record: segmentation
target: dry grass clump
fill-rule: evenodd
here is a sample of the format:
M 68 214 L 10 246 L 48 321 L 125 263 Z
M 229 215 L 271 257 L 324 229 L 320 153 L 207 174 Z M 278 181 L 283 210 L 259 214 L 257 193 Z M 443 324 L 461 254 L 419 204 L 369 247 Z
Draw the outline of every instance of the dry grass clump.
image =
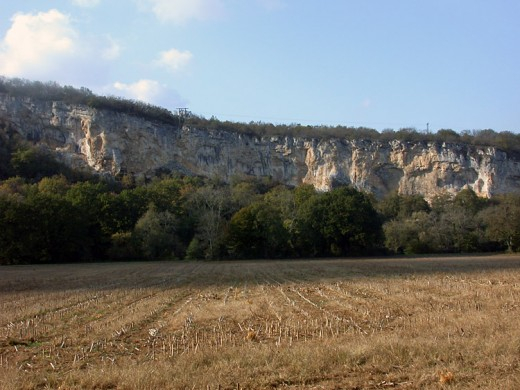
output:
M 520 330 L 517 325 L 520 309 L 520 256 L 493 256 L 468 258 L 326 260 L 205 263 L 148 263 L 75 265 L 1 268 L 0 281 L 0 388 L 135 389 L 195 389 L 348 388 L 468 388 L 511 389 L 520 388 Z
M 439 376 L 440 377 L 439 381 L 441 384 L 445 384 L 452 383 L 454 379 L 454 374 L 450 371 L 445 372 L 447 373 L 440 373 Z

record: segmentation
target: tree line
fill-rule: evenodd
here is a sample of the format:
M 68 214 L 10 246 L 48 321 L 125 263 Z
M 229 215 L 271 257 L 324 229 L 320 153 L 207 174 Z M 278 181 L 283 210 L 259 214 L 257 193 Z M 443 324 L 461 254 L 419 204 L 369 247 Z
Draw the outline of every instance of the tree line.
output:
M 130 176 L 109 179 L 72 173 L 65 167 L 34 147 L 25 146 L 12 152 L 4 168 L 4 178 L 0 182 L 0 264 L 147 259 L 220 259 L 287 258 L 429 253 L 458 253 L 492 251 L 516 251 L 520 249 L 520 196 L 511 194 L 484 200 L 467 188 L 454 197 L 441 196 L 428 203 L 421 196 L 392 194 L 381 200 L 348 186 L 339 187 L 327 192 L 318 192 L 309 184 L 291 188 L 266 179 L 235 178 L 229 185 L 215 178 L 161 176 L 146 182 L 137 182 Z
M 308 138 L 329 139 L 336 138 L 340 139 L 376 141 L 387 142 L 395 140 L 406 142 L 432 142 L 473 145 L 480 147 L 488 146 L 497 148 L 516 155 L 520 152 L 520 135 L 509 131 L 497 132 L 491 129 L 475 130 L 465 130 L 459 133 L 451 129 L 439 129 L 436 133 L 417 130 L 416 128 L 386 129 L 380 132 L 374 129 L 365 127 L 312 125 L 290 124 L 276 124 L 261 122 L 253 122 L 245 123 L 241 122 L 221 121 L 214 117 L 208 119 L 192 114 L 185 122 L 186 125 L 206 129 L 215 129 L 248 134 L 261 137 L 266 136 L 287 136 Z
M 80 104 L 96 109 L 113 111 L 135 116 L 150 120 L 164 123 L 178 127 L 181 123 L 181 118 L 167 109 L 138 100 L 125 99 L 117 96 L 103 96 L 94 94 L 91 90 L 83 87 L 77 88 L 70 86 L 62 86 L 55 82 L 50 82 L 30 81 L 25 79 L 0 77 L 0 93 L 8 94 L 12 96 L 23 97 L 29 97 L 36 100 L 45 101 L 59 101 L 69 104 Z
M 44 82 L 13 78 L 0 77 L 0 92 L 15 96 L 31 97 L 33 99 L 49 101 L 62 101 L 69 104 L 81 104 L 94 108 L 119 112 L 167 124 L 176 127 L 184 125 L 211 130 L 220 130 L 243 133 L 258 136 L 288 136 L 325 139 L 330 138 L 339 138 L 353 140 L 359 139 L 375 141 L 385 141 L 398 140 L 406 142 L 437 142 L 460 143 L 478 146 L 487 146 L 496 147 L 511 153 L 520 153 L 520 135 L 510 131 L 497 132 L 492 129 L 482 129 L 466 130 L 459 133 L 451 129 L 440 129 L 436 133 L 418 130 L 414 128 L 386 129 L 380 132 L 374 129 L 365 127 L 312 125 L 290 124 L 274 124 L 260 121 L 246 123 L 240 122 L 222 121 L 214 116 L 208 119 L 200 115 L 192 114 L 186 117 L 173 113 L 167 109 L 136 100 L 131 100 L 113 96 L 101 96 L 95 94 L 87 88 L 75 88 L 71 86 L 62 86 L 54 82 Z

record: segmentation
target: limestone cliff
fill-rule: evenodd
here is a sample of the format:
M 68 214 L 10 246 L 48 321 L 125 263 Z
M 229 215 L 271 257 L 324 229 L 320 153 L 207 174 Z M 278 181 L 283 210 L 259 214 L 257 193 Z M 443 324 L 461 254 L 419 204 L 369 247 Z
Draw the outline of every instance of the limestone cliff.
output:
M 82 105 L 71 105 L 55 101 L 43 101 L 0 94 L 0 120 L 26 139 L 49 147 L 65 162 L 77 168 L 92 169 L 100 173 L 112 174 L 127 173 L 152 176 L 157 169 L 166 169 L 188 175 L 217 176 L 226 180 L 236 176 L 267 176 L 289 185 L 308 183 L 321 190 L 326 190 L 337 184 L 351 184 L 360 189 L 372 192 L 379 196 L 395 190 L 407 194 L 422 194 L 429 198 L 441 193 L 456 193 L 466 186 L 472 188 L 479 196 L 490 197 L 495 194 L 520 191 L 520 161 L 497 148 L 434 142 L 417 142 L 328 139 L 297 138 L 288 136 L 262 137 L 232 132 L 173 126 L 116 112 L 95 109 Z

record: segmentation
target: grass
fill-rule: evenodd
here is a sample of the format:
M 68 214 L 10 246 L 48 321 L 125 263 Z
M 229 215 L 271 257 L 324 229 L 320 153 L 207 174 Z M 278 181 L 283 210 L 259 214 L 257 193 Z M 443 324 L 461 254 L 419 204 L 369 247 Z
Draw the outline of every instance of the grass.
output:
M 520 256 L 498 256 L 288 261 L 206 262 L 175 262 L 18 266 L 0 268 L 0 389 L 84 389 L 238 389 L 304 388 L 309 389 L 407 389 L 520 388 Z

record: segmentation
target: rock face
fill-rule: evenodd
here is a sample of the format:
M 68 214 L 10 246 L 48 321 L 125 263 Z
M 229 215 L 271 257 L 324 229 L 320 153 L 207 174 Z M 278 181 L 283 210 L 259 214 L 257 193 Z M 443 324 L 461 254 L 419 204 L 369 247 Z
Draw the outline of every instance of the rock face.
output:
M 360 189 L 371 192 L 379 197 L 396 190 L 404 194 L 422 194 L 428 199 L 443 193 L 455 194 L 463 188 L 472 188 L 479 196 L 488 197 L 501 193 L 520 192 L 520 161 L 496 148 L 434 142 L 417 142 L 298 138 L 286 136 L 263 137 L 217 130 L 203 130 L 186 126 L 182 128 L 116 112 L 95 109 L 81 105 L 70 105 L 62 102 L 40 101 L 0 94 L 0 121 L 29 141 L 44 145 L 55 151 L 62 160 L 76 168 L 91 169 L 99 173 L 116 175 L 122 173 L 151 176 L 160 168 L 188 175 L 217 176 L 225 180 L 242 176 L 270 177 L 287 185 L 311 184 L 320 190 L 327 190 L 338 184 L 350 184 Z

